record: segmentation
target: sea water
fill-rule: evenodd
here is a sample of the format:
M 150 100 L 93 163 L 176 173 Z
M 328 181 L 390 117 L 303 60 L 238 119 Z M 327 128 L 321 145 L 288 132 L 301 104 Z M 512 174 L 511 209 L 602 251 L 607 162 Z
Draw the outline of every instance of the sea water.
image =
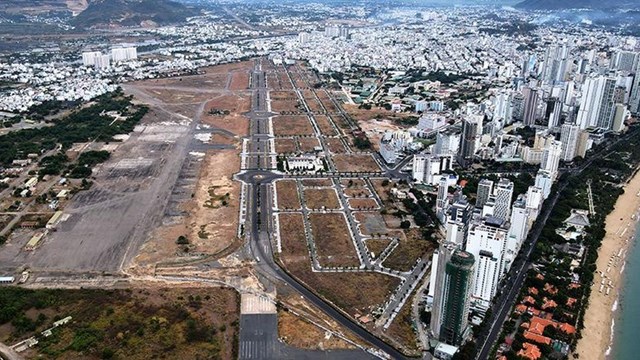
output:
M 622 285 L 617 312 L 614 316 L 615 320 L 615 325 L 613 333 L 613 346 L 610 353 L 609 358 L 616 360 L 633 360 L 640 359 L 640 343 L 639 339 L 640 331 L 640 250 L 639 242 L 640 238 L 640 225 L 636 225 L 636 232 L 627 254 L 624 269 Z

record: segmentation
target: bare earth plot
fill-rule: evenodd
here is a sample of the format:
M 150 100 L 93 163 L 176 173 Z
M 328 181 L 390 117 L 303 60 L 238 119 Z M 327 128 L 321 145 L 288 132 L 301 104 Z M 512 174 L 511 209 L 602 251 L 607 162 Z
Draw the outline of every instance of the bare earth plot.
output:
M 311 123 L 307 117 L 303 115 L 294 115 L 292 116 L 284 115 L 274 117 L 272 121 L 274 130 L 274 134 L 277 136 L 310 136 L 314 135 L 313 127 Z
M 303 179 L 302 181 L 302 185 L 306 187 L 330 187 L 334 184 L 328 179 Z
M 307 261 L 310 268 L 311 264 L 309 259 L 308 248 L 305 235 L 302 214 L 296 213 L 292 213 L 290 214 L 278 214 L 279 222 L 280 236 L 283 250 L 282 257 L 283 263 L 287 266 L 294 263 Z
M 273 101 L 297 101 L 298 99 L 297 95 L 295 91 L 270 91 L 269 94 L 269 98 Z
M 338 154 L 333 157 L 337 170 L 343 172 L 375 172 L 380 171 L 380 168 L 374 159 L 372 155 L 365 155 L 355 154 L 351 155 L 343 154 Z
M 365 243 L 370 253 L 373 253 L 373 257 L 376 258 L 386 249 L 391 242 L 391 240 L 387 239 L 368 239 Z
M 301 152 L 313 152 L 316 148 L 320 146 L 319 142 L 316 138 L 312 137 L 300 137 L 302 138 L 298 138 L 298 140 Z
M 366 184 L 365 184 L 364 180 L 363 180 L 359 178 L 353 178 L 351 179 L 343 179 L 340 181 L 341 185 L 347 188 L 348 189 L 362 189 L 366 188 Z
M 277 153 L 282 154 L 286 154 L 293 153 L 297 152 L 296 141 L 294 138 L 279 138 L 275 140 L 275 148 Z
M 311 226 L 320 264 L 323 266 L 359 266 L 360 263 L 349 232 L 345 218 L 342 214 L 331 213 L 327 214 L 313 213 L 310 216 Z
M 314 115 L 314 117 L 322 134 L 326 136 L 333 136 L 337 135 L 337 133 L 327 116 L 323 115 Z
M 360 314 L 367 314 L 385 302 L 391 293 L 399 284 L 399 279 L 378 273 L 316 273 L 311 270 L 311 264 L 305 238 L 301 214 L 279 214 L 282 249 L 281 259 L 286 269 L 301 281 L 331 302 L 351 315 Z
M 206 155 L 202 163 L 195 187 L 194 196 L 184 203 L 181 207 L 186 214 L 183 220 L 176 224 L 168 224 L 155 230 L 153 235 L 149 241 L 145 243 L 136 261 L 139 266 L 151 266 L 157 262 L 174 258 L 179 250 L 175 240 L 182 235 L 189 239 L 191 252 L 205 253 L 211 255 L 226 253 L 240 245 L 241 241 L 237 237 L 238 215 L 240 184 L 230 179 L 232 175 L 239 170 L 239 160 L 236 150 L 224 150 L 210 153 Z
M 415 228 L 407 232 L 406 237 L 400 237 L 399 244 L 384 262 L 383 265 L 393 269 L 404 271 L 409 271 L 416 263 L 418 259 L 432 253 L 435 249 L 436 245 L 432 242 L 423 239 L 419 229 Z
M 344 190 L 345 195 L 349 197 L 358 198 L 364 198 L 369 197 L 372 195 L 370 191 L 366 188 L 351 187 Z
M 246 71 L 243 71 L 239 72 L 233 72 L 232 74 L 232 78 L 231 82 L 229 86 L 229 90 L 234 91 L 240 90 L 244 90 L 248 89 L 249 85 L 249 75 Z
M 330 188 L 324 189 L 305 189 L 304 192 L 305 204 L 308 209 L 338 209 L 341 207 L 335 190 Z
M 351 208 L 358 210 L 372 210 L 376 208 L 377 208 L 378 204 L 377 203 L 374 199 L 368 198 L 363 198 L 357 199 L 349 199 L 348 201 Z
M 283 112 L 298 112 L 302 111 L 302 105 L 298 99 L 293 100 L 271 100 L 271 110 L 278 113 Z
M 326 109 L 328 113 L 333 114 L 331 113 L 336 113 L 339 111 L 338 110 L 325 91 L 326 90 L 318 90 L 320 91 L 315 91 L 322 104 L 323 104 Z
M 203 124 L 226 130 L 237 136 L 245 136 L 248 134 L 249 122 L 247 118 L 242 114 L 249 111 L 250 101 L 249 95 L 243 94 L 237 94 L 235 95 L 227 95 L 216 97 L 206 104 L 202 119 Z M 212 110 L 225 110 L 229 112 L 229 115 L 212 115 L 208 113 Z
M 355 215 L 356 220 L 360 223 L 359 227 L 362 234 L 367 235 L 385 235 L 389 233 L 387 226 L 382 216 L 377 212 L 356 212 Z
M 281 210 L 295 210 L 300 209 L 300 202 L 297 190 L 297 186 L 295 181 L 286 180 L 276 181 L 276 185 L 278 208 Z
M 334 154 L 343 154 L 347 152 L 341 140 L 337 138 L 327 138 L 326 141 L 330 152 Z
M 326 332 L 322 329 L 315 325 L 305 319 L 298 317 L 290 312 L 282 310 L 278 312 L 278 336 L 283 339 L 285 343 L 298 348 L 323 350 L 332 349 L 354 349 L 354 346 L 335 336 L 330 336 L 328 339 Z

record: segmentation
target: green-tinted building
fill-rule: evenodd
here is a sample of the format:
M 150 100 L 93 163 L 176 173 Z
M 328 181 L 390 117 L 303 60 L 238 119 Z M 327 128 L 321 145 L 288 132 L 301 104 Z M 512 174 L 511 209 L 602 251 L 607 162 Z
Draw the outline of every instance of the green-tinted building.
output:
M 470 253 L 460 250 L 456 250 L 446 264 L 445 273 L 445 277 L 442 290 L 444 303 L 443 305 L 442 320 L 440 331 L 440 341 L 444 342 L 451 345 L 458 346 L 464 341 L 466 332 L 468 327 L 468 319 L 474 269 L 474 256 Z

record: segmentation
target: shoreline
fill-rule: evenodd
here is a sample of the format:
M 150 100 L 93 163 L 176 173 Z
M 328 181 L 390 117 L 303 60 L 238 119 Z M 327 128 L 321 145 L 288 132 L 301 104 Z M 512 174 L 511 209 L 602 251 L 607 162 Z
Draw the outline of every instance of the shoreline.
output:
M 578 341 L 575 353 L 579 354 L 579 359 L 605 359 L 609 357 L 612 350 L 614 341 L 615 321 L 618 317 L 620 308 L 620 296 L 623 289 L 626 257 L 636 235 L 636 227 L 640 218 L 640 172 L 635 172 L 633 176 L 623 187 L 624 193 L 617 200 L 613 211 L 607 215 L 605 223 L 606 234 L 598 251 L 597 268 L 595 274 L 588 305 L 585 311 L 582 338 Z

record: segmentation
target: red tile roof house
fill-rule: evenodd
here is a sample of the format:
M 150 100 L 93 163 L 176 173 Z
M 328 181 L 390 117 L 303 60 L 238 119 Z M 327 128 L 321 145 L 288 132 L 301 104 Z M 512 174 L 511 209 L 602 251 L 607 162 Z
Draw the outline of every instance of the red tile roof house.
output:
M 548 283 L 545 283 L 544 290 L 545 291 L 552 295 L 554 295 L 558 293 L 558 289 L 554 286 Z
M 530 296 L 526 296 L 522 301 L 523 304 L 529 303 L 529 304 L 533 305 L 535 304 L 535 300 L 534 298 Z
M 541 305 L 542 310 L 545 310 L 549 308 L 555 308 L 557 307 L 557 303 L 553 300 L 550 300 L 545 297 L 543 300 L 544 302 L 542 306 Z
M 538 360 L 542 355 L 541 351 L 540 350 L 536 345 L 529 343 L 523 343 L 523 348 L 516 354 L 519 356 L 524 357 L 530 360 Z
M 524 304 L 517 304 L 515 308 L 515 312 L 520 315 L 526 312 L 527 310 L 527 306 Z

